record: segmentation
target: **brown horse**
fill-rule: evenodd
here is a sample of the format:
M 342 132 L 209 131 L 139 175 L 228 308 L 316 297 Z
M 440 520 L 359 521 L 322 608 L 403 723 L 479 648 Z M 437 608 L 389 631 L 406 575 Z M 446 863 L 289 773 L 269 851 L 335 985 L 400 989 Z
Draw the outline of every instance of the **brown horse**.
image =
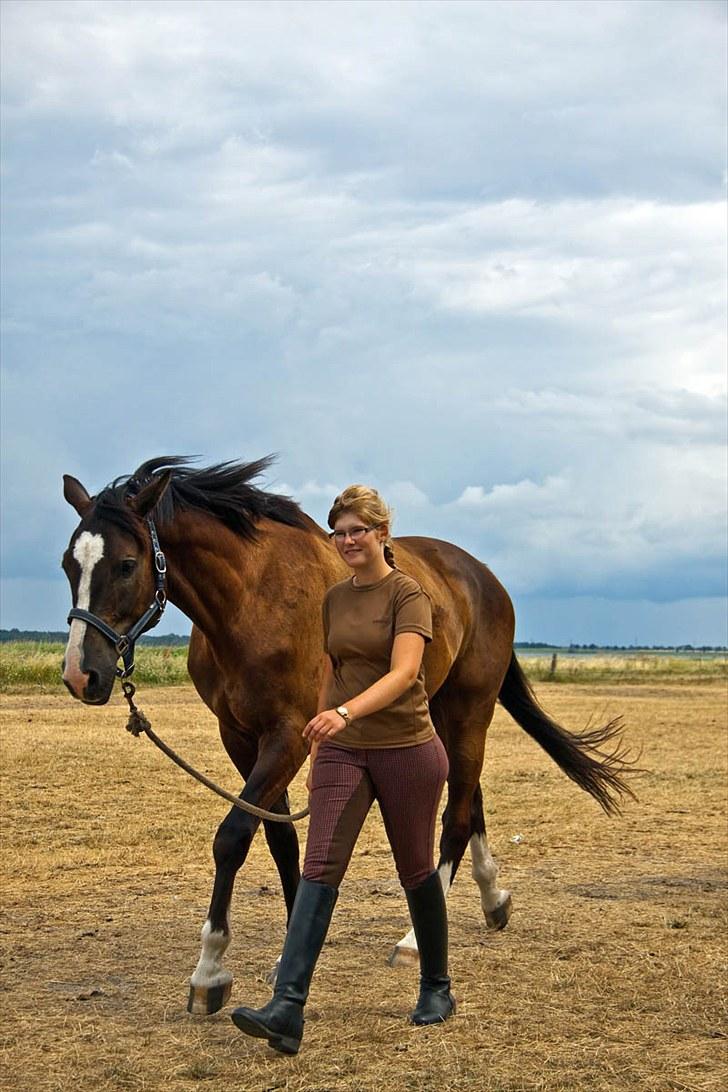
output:
M 165 555 L 168 596 L 193 622 L 187 666 L 199 694 L 218 719 L 223 746 L 245 782 L 242 799 L 279 813 L 288 813 L 287 787 L 307 756 L 301 730 L 314 713 L 322 665 L 321 603 L 326 589 L 349 573 L 326 534 L 290 499 L 263 491 L 252 483 L 271 460 L 192 469 L 183 458 L 157 458 L 91 497 L 78 480 L 64 476 L 64 496 L 81 518 L 62 561 L 72 589 L 74 607 L 62 676 L 72 695 L 89 704 L 104 704 L 110 697 L 123 644 L 115 647 L 118 630 L 133 637 L 159 619 Z M 569 733 L 548 717 L 538 704 L 513 653 L 514 613 L 508 594 L 485 565 L 452 544 L 428 538 L 405 537 L 395 540 L 397 566 L 420 582 L 432 600 L 434 638 L 424 655 L 433 722 L 447 749 L 450 767 L 438 866 L 445 892 L 452 882 L 468 842 L 486 923 L 491 928 L 504 928 L 510 913 L 510 894 L 496 885 L 497 870 L 488 848 L 480 783 L 486 733 L 497 701 L 608 814 L 618 811 L 617 796 L 631 793 L 624 779 L 629 767 L 619 743 L 619 722 L 579 734 Z M 245 860 L 260 820 L 233 807 L 218 829 L 213 844 L 216 872 L 208 916 L 202 931 L 202 955 L 191 977 L 190 1012 L 216 1012 L 230 995 L 232 976 L 221 960 L 230 940 L 229 913 L 235 875 Z M 294 825 L 267 821 L 263 824 L 290 914 L 300 874 L 298 840 Z M 396 945 L 393 963 L 417 956 L 412 934 Z M 600 749 L 612 741 L 611 754 Z

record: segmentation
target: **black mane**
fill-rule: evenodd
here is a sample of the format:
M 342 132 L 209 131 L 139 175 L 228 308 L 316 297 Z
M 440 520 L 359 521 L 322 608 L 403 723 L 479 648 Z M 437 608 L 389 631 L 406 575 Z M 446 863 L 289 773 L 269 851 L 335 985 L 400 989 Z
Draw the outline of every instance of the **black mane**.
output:
M 127 501 L 156 477 L 171 470 L 170 484 L 152 514 L 161 525 L 174 519 L 175 513 L 187 509 L 196 509 L 206 512 L 246 539 L 255 540 L 258 522 L 263 516 L 290 526 L 312 529 L 316 525 L 291 498 L 262 490 L 251 482 L 271 466 L 274 456 L 268 456 L 250 463 L 224 462 L 205 468 L 192 468 L 188 457 L 166 456 L 147 460 L 130 475 L 116 479 L 94 498 L 94 514 L 119 526 L 138 537 L 141 530 L 139 520 Z

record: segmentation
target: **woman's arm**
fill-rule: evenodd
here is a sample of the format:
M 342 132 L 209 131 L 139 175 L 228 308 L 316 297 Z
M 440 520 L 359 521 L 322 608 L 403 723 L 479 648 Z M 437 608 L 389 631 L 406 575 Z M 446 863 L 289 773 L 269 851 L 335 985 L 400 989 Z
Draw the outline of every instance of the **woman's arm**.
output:
M 363 692 L 345 701 L 352 720 L 369 715 L 388 706 L 412 686 L 418 675 L 424 651 L 425 639 L 419 633 L 400 633 L 394 638 L 389 671 Z M 334 710 L 321 709 L 321 699 L 318 714 L 306 725 L 303 736 L 315 743 L 341 732 L 345 725 L 344 719 Z M 324 694 L 323 685 L 320 700 Z

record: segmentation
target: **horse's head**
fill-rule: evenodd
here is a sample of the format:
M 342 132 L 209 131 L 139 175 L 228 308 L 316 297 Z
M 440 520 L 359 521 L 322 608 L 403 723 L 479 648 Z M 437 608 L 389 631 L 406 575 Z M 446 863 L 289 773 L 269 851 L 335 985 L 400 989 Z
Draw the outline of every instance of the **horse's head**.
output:
M 119 504 L 117 490 L 114 504 L 104 503 L 105 493 L 93 498 L 77 479 L 64 474 L 64 496 L 81 518 L 63 557 L 62 565 L 71 586 L 73 606 L 91 613 L 119 634 L 125 634 L 142 616 L 155 597 L 155 576 L 153 552 L 145 518 L 159 501 L 169 482 L 169 473 L 153 478 L 135 493 L 130 490 Z M 93 625 L 74 617 L 71 623 L 63 667 L 63 680 L 73 696 L 89 704 L 105 704 L 112 691 L 119 655 L 112 641 Z

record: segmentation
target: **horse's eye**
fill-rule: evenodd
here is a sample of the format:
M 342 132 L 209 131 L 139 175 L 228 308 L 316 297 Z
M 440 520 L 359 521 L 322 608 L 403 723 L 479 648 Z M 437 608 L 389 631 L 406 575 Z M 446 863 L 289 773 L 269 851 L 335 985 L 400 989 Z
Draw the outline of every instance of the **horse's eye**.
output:
M 121 562 L 121 575 L 124 577 L 130 577 L 134 572 L 137 564 L 135 559 L 126 559 Z

